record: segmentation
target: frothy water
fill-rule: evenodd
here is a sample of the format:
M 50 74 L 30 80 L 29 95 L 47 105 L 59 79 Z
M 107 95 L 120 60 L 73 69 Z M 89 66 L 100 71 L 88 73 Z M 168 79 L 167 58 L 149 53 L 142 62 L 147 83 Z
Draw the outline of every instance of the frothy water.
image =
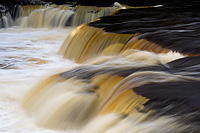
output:
M 58 50 L 66 36 L 72 31 L 72 28 L 60 29 L 23 29 L 16 27 L 6 29 L 1 29 L 0 34 L 1 38 L 0 39 L 0 81 L 0 132 L 55 132 L 50 130 L 40 128 L 34 124 L 34 121 L 27 117 L 21 107 L 21 99 L 25 93 L 45 75 L 55 71 L 60 71 L 64 67 L 77 65 L 72 62 L 68 60 L 64 60 L 61 56 L 57 55 Z
M 199 78 L 199 57 L 185 57 L 190 55 L 183 55 L 179 53 L 170 51 L 176 49 L 164 47 L 144 37 L 141 38 L 140 33 L 123 34 L 127 32 L 109 32 L 105 28 L 101 28 L 106 25 L 100 21 L 105 19 L 95 20 L 101 16 L 105 16 L 109 15 L 116 10 L 123 7 L 116 2 L 114 7 L 94 7 L 61 5 L 39 6 L 14 6 L 14 10 L 7 14 L 3 14 L 1 26 L 8 29 L 0 29 L 0 119 L 0 132 L 39 132 L 100 133 L 145 133 L 164 132 L 168 133 L 175 132 L 198 132 L 199 111 L 197 109 L 200 107 L 196 100 L 198 96 L 192 94 L 198 94 Z M 20 25 L 20 27 L 7 28 L 14 25 Z M 77 28 L 67 27 L 68 25 L 75 26 L 79 26 Z M 96 22 L 80 25 L 80 24 L 90 22 L 96 20 Z M 178 30 L 178 32 L 182 32 L 186 30 Z M 77 64 L 72 61 L 74 61 L 83 64 Z
M 80 129 L 75 130 L 77 131 L 65 129 L 65 131 L 55 131 L 48 129 L 42 128 L 35 124 L 35 120 L 34 115 L 32 118 L 28 118 L 23 110 L 21 106 L 21 99 L 32 87 L 36 85 L 40 82 L 45 78 L 49 76 L 58 72 L 62 72 L 70 68 L 78 65 L 71 61 L 65 59 L 60 55 L 57 54 L 58 50 L 68 34 L 74 29 L 72 28 L 58 29 L 45 29 L 47 28 L 40 29 L 24 28 L 15 27 L 7 29 L 1 29 L 0 32 L 0 54 L 1 58 L 0 63 L 0 89 L 0 132 L 69 132 L 80 132 L 89 133 L 90 131 L 97 132 L 119 132 L 124 131 L 128 132 L 169 131 L 173 130 L 176 126 L 176 120 L 173 118 L 165 118 L 160 117 L 158 120 L 146 122 L 141 122 L 145 116 L 140 116 L 139 114 L 131 118 L 127 119 L 120 119 L 124 116 L 117 114 L 109 114 L 101 116 L 96 117 L 83 127 Z M 169 53 L 166 55 L 164 54 L 158 55 L 162 61 L 164 63 L 174 59 L 175 58 L 181 58 L 181 55 L 174 55 L 174 53 Z M 163 128 L 158 130 L 157 126 L 159 125 Z M 137 56 L 139 60 L 143 57 Z M 139 51 L 135 51 L 137 55 Z M 173 59 L 169 57 L 173 55 Z M 167 129 L 171 126 L 172 129 Z M 134 127 L 130 126 L 134 124 Z M 108 56 L 107 58 L 112 58 Z M 101 57 L 98 58 L 101 60 Z M 144 53 L 140 52 L 144 55 Z

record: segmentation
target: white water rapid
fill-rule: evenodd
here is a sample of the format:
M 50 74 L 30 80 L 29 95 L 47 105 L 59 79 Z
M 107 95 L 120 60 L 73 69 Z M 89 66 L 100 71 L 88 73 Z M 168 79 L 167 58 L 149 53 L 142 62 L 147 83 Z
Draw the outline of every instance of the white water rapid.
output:
M 62 56 L 57 55 L 58 50 L 63 41 L 66 37 L 72 30 L 72 28 L 60 29 L 27 29 L 15 27 L 7 29 L 0 29 L 0 76 L 0 132 L 48 132 L 55 132 L 48 129 L 44 129 L 40 128 L 34 124 L 34 121 L 27 117 L 21 107 L 21 99 L 26 92 L 45 75 L 55 71 L 59 70 L 65 66 L 72 66 L 76 65 L 71 61 L 62 59 Z
M 39 29 L 25 28 L 14 27 L 7 29 L 1 29 L 0 32 L 0 68 L 0 113 L 0 132 L 5 132 L 9 133 L 14 132 L 20 132 L 27 133 L 25 132 L 37 133 L 46 132 L 44 133 L 57 132 L 67 132 L 71 133 L 82 132 L 88 133 L 91 131 L 100 133 L 105 131 L 110 132 L 123 131 L 121 130 L 128 131 L 140 132 L 142 131 L 146 132 L 151 131 L 158 131 L 156 124 L 162 127 L 159 131 L 165 131 L 169 130 L 167 128 L 175 124 L 173 118 L 162 118 L 162 117 L 158 120 L 139 124 L 141 120 L 140 119 L 126 120 L 119 122 L 121 116 L 115 115 L 106 115 L 101 118 L 96 118 L 89 123 L 79 131 L 75 131 L 66 129 L 65 131 L 55 131 L 48 129 L 43 128 L 36 125 L 34 119 L 27 116 L 21 106 L 21 100 L 27 91 L 28 91 L 35 85 L 36 85 L 44 78 L 59 71 L 60 72 L 64 71 L 64 70 L 77 65 L 71 61 L 64 59 L 61 55 L 57 55 L 58 50 L 66 37 L 73 29 L 71 28 L 60 29 L 56 28 L 52 29 L 47 29 L 43 28 Z M 130 126 L 130 121 L 135 121 L 133 124 L 134 127 Z

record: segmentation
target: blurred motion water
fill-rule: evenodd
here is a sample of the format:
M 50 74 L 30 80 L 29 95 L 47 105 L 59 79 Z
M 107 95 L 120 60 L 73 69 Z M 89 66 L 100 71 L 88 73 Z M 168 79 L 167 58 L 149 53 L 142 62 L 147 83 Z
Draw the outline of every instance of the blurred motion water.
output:
M 35 118 L 27 118 L 27 117 L 21 107 L 21 99 L 29 89 L 37 85 L 40 80 L 47 77 L 52 74 L 59 72 L 62 72 L 68 69 L 78 65 L 71 61 L 64 59 L 61 55 L 57 55 L 58 50 L 66 37 L 74 28 L 56 29 L 47 29 L 43 28 L 37 29 L 27 28 L 13 27 L 8 29 L 1 29 L 0 32 L 0 49 L 1 47 L 0 53 L 1 57 L 0 64 L 1 69 L 0 70 L 1 75 L 0 78 L 0 94 L 1 98 L 0 103 L 0 131 L 3 132 L 62 132 L 42 128 L 35 125 Z M 114 114 L 106 115 L 90 122 L 91 123 L 79 130 L 87 133 L 91 131 L 100 133 L 108 130 L 108 132 L 118 132 L 114 130 L 130 132 L 130 131 L 139 132 L 142 130 L 144 132 L 151 130 L 146 128 L 150 123 L 152 131 L 157 131 L 157 126 L 152 126 L 152 122 L 146 123 L 140 123 L 141 119 L 140 115 L 136 115 L 139 119 L 131 118 L 134 120 L 128 120 L 124 122 L 120 122 L 120 115 Z M 164 62 L 168 62 L 177 58 L 181 58 L 183 56 L 176 54 L 170 53 L 166 55 L 163 54 L 159 57 L 149 58 L 149 64 L 151 62 L 158 59 L 159 58 Z M 156 120 L 164 124 L 168 124 L 167 126 L 171 125 L 176 124 L 174 118 L 159 118 L 163 120 Z M 135 121 L 133 125 L 138 128 L 133 130 L 133 128 L 129 126 L 130 121 Z M 69 130 L 66 128 L 64 132 L 81 132 L 79 131 Z M 162 125 L 162 129 L 158 129 L 161 131 L 166 131 L 167 127 Z M 81 99 L 80 103 L 76 102 L 73 104 L 81 107 Z M 143 57 L 139 57 L 139 52 L 137 58 L 140 63 Z M 149 55 L 150 53 L 141 52 L 141 56 L 146 54 L 150 57 Z M 104 119 L 110 120 L 105 124 Z M 103 125 L 102 124 L 102 120 L 97 119 L 103 119 Z M 157 121 L 153 123 L 157 125 Z M 145 59 L 146 64 L 148 59 Z M 45 115 L 48 115 L 49 110 Z M 94 129 L 93 124 L 96 125 Z M 63 114 L 57 114 L 58 116 Z M 113 127 L 111 128 L 111 124 Z
M 27 119 L 24 113 L 21 108 L 20 101 L 23 96 L 34 84 L 38 82 L 38 78 L 41 79 L 44 75 L 49 74 L 49 72 L 57 71 L 67 66 L 73 66 L 77 64 L 67 60 L 65 60 L 60 56 L 56 54 L 58 50 L 66 36 L 72 31 L 72 28 L 60 29 L 30 29 L 15 27 L 7 29 L 0 29 L 0 76 L 0 117 L 0 132 L 36 132 L 34 131 L 43 132 L 52 132 L 54 131 L 46 130 L 36 127 L 33 120 Z
M 0 16 L 0 30 L 0 126 L 0 132 L 65 132 L 74 133 L 78 132 L 85 133 L 148 133 L 161 132 L 165 133 L 178 132 L 198 132 L 200 128 L 199 124 L 200 92 L 199 88 L 200 84 L 200 63 L 199 28 L 199 18 L 198 7 L 194 5 L 195 13 L 194 15 L 192 6 L 178 7 L 153 6 L 141 7 L 122 6 L 115 3 L 115 7 L 98 7 L 74 5 L 34 5 L 20 6 L 16 5 L 9 9 L 3 7 Z M 116 11 L 121 8 L 130 8 L 128 9 Z M 79 26 L 75 28 L 67 26 Z M 178 14 L 181 19 L 177 19 Z

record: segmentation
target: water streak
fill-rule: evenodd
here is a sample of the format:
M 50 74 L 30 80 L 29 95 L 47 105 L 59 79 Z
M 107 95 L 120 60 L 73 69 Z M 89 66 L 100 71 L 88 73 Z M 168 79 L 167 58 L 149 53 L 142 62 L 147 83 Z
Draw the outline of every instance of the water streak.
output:
M 31 27 L 35 28 L 48 27 L 59 27 L 70 26 L 74 26 L 74 27 L 84 23 L 88 23 L 95 20 L 100 17 L 109 15 L 118 9 L 115 7 L 101 7 L 79 6 L 74 7 L 70 5 L 51 5 L 47 6 L 43 5 L 34 5 L 32 6 L 21 6 L 19 10 L 19 19 L 15 22 L 19 25 L 23 27 Z
M 58 49 L 62 43 L 66 35 L 70 33 L 72 29 L 56 29 L 52 30 L 46 29 L 23 29 L 15 27 L 16 28 L 2 29 L 0 31 L 0 58 L 0 89 L 0 122 L 0 132 L 57 132 L 51 130 L 45 129 L 37 126 L 32 118 L 27 118 L 24 112 L 21 107 L 21 98 L 33 85 L 39 81 L 37 80 L 50 72 L 48 71 L 55 71 L 64 69 L 63 66 L 75 66 L 72 62 L 64 60 L 56 54 Z

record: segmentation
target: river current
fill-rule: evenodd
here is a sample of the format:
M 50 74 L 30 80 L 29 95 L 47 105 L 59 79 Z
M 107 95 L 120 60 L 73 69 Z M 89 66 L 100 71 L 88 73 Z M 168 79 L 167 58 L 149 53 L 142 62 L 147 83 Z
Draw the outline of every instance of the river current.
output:
M 36 126 L 34 120 L 30 117 L 28 118 L 25 113 L 21 107 L 21 99 L 25 93 L 43 78 L 56 71 L 62 70 L 63 67 L 67 68 L 76 65 L 76 64 L 71 61 L 65 59 L 60 55 L 57 54 L 59 48 L 66 37 L 74 28 L 56 29 L 37 29 L 25 28 L 13 27 L 6 29 L 0 29 L 0 92 L 0 132 L 56 132 L 47 129 L 43 129 Z
M 45 78 L 49 76 L 58 72 L 62 72 L 65 70 L 78 65 L 72 61 L 63 58 L 63 56 L 57 54 L 57 53 L 63 42 L 68 35 L 73 29 L 69 27 L 61 29 L 59 28 L 49 29 L 45 28 L 35 29 L 29 28 L 11 27 L 13 28 L 1 29 L 0 32 L 0 76 L 0 132 L 24 132 L 22 133 L 31 132 L 37 133 L 46 132 L 68 132 L 73 133 L 78 131 L 70 130 L 66 129 L 65 131 L 55 131 L 37 126 L 33 116 L 27 116 L 25 112 L 21 107 L 22 99 L 27 92 L 36 85 L 41 82 Z M 161 117 L 155 121 L 140 123 L 141 116 L 136 116 L 130 120 L 125 120 L 119 123 L 118 122 L 121 116 L 114 114 L 109 114 L 102 117 L 98 117 L 93 120 L 80 130 L 86 133 L 93 132 L 98 132 L 100 133 L 116 124 L 117 125 L 110 129 L 106 132 L 119 132 L 123 131 L 130 132 L 134 131 L 135 132 L 164 131 L 168 132 L 168 127 L 176 127 L 174 122 L 174 118 L 166 117 Z M 166 55 L 160 55 L 163 61 L 167 58 L 168 63 L 170 56 L 178 58 L 183 57 L 178 54 L 169 53 Z M 159 126 L 163 128 L 158 129 Z

